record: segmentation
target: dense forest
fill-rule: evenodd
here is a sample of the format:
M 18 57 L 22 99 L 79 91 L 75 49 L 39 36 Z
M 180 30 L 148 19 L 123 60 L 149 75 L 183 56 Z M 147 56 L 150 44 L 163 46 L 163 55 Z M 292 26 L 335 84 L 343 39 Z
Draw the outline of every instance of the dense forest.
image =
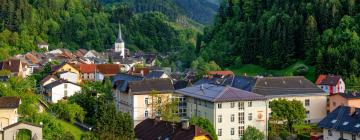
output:
M 305 60 L 306 64 L 316 66 L 317 73 L 341 74 L 346 77 L 355 76 L 359 76 L 360 71 L 358 71 L 360 59 L 360 42 L 358 34 L 360 31 L 360 5 L 359 1 L 351 0 L 308 0 L 304 1 L 292 0 L 283 1 L 273 0 L 228 0 L 221 4 L 216 20 L 213 26 L 205 29 L 204 34 L 198 46 L 200 50 L 200 56 L 207 61 L 213 60 L 220 65 L 225 67 L 242 64 L 257 64 L 270 69 L 281 69 L 292 64 L 298 60 Z
M 150 0 L 146 6 L 143 0 L 137 0 L 136 4 L 128 2 L 105 4 L 98 0 L 0 0 L 0 51 L 1 55 L 0 59 L 4 59 L 12 55 L 37 50 L 36 44 L 44 41 L 49 43 L 51 49 L 58 48 L 67 48 L 71 50 L 75 50 L 81 48 L 90 49 L 94 49 L 98 51 L 103 51 L 112 47 L 118 31 L 117 26 L 119 22 L 122 24 L 123 33 L 126 43 L 126 47 L 133 51 L 140 50 L 148 52 L 152 52 L 167 53 L 163 55 L 173 54 L 165 64 L 169 65 L 173 63 L 181 67 L 188 67 L 195 56 L 194 52 L 196 35 L 200 30 L 199 24 L 181 15 L 173 15 L 182 13 L 174 9 L 167 3 L 157 3 L 157 0 L 152 1 L 158 5 L 152 5 Z M 146 10 L 146 8 L 155 8 L 160 7 L 167 8 L 167 10 Z M 186 51 L 192 57 L 183 57 L 179 51 Z

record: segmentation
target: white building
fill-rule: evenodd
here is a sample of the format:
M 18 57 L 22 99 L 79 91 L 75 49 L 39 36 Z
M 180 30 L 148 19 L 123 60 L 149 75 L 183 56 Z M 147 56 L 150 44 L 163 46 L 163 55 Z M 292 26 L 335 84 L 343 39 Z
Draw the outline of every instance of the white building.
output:
M 291 76 L 289 77 L 269 77 L 261 78 L 257 79 L 255 84 L 252 89 L 252 92 L 259 94 L 264 96 L 271 101 L 274 100 L 280 99 L 293 100 L 297 100 L 302 102 L 306 111 L 307 116 L 306 119 L 306 123 L 317 123 L 325 117 L 327 113 L 327 104 L 328 94 L 323 91 L 310 81 L 305 78 L 306 77 L 300 76 Z
M 59 100 L 64 99 L 73 95 L 81 91 L 81 87 L 79 85 L 72 83 L 68 81 L 62 80 L 61 79 L 44 86 L 45 91 L 45 98 L 47 102 L 53 103 L 57 103 Z
M 37 45 L 39 49 L 44 49 L 46 51 L 50 50 L 47 48 L 49 47 L 48 43 L 44 42 L 42 42 Z
M 58 74 L 60 79 L 62 79 L 73 83 L 77 83 L 78 81 L 78 77 L 80 76 L 76 73 L 68 71 L 64 71 L 59 73 Z
M 125 43 L 123 39 L 122 38 L 121 27 L 119 23 L 119 32 L 118 37 L 115 43 L 115 53 L 120 53 L 120 56 L 123 58 L 125 58 L 126 53 L 125 52 Z
M 319 122 L 318 127 L 323 129 L 323 139 L 326 140 L 359 140 L 360 138 L 360 115 L 359 117 L 360 109 L 358 108 L 354 108 L 345 106 L 341 106 L 335 110 L 327 115 L 324 119 Z
M 176 93 L 180 94 L 185 96 L 186 104 L 186 108 L 187 116 L 191 117 L 196 116 L 208 119 L 212 123 L 216 130 L 219 140 L 239 140 L 244 133 L 245 129 L 249 126 L 255 127 L 262 132 L 267 138 L 267 124 L 268 120 L 267 111 L 267 102 L 264 96 L 242 90 L 228 86 L 217 85 L 211 84 L 202 84 L 204 85 L 199 85 L 182 89 L 176 90 Z

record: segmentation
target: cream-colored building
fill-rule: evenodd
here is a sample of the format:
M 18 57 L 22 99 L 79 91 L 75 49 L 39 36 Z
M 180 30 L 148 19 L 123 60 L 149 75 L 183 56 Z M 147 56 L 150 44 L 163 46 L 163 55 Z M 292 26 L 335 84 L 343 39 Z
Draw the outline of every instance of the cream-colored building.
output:
M 3 128 L 10 125 L 18 122 L 18 117 L 19 119 L 18 112 L 18 108 L 21 103 L 21 101 L 19 97 L 0 97 L 0 130 L 3 130 Z
M 244 133 L 245 129 L 249 126 L 255 127 L 262 132 L 267 136 L 267 124 L 268 120 L 267 111 L 267 102 L 264 96 L 242 90 L 228 86 L 224 86 L 211 84 L 204 84 L 195 86 L 182 89 L 176 90 L 176 93 L 183 95 L 185 98 L 187 106 L 186 110 L 188 118 L 195 116 L 205 118 L 209 120 L 213 124 L 219 140 L 239 140 Z
M 328 98 L 327 94 L 310 81 L 305 78 L 306 77 L 300 76 L 292 76 L 288 77 L 272 77 L 258 78 L 252 90 L 252 92 L 262 95 L 269 99 L 269 101 L 280 99 L 293 100 L 297 100 L 302 102 L 306 111 L 307 116 L 305 120 L 306 123 L 317 123 L 325 117 L 327 113 L 327 102 Z
M 155 110 L 154 103 L 152 102 L 158 102 L 157 105 L 164 103 L 168 101 L 172 98 L 177 97 L 173 93 L 174 89 L 170 79 L 152 79 L 150 80 L 130 81 L 127 85 L 123 85 L 128 82 L 121 82 L 120 87 L 125 86 L 127 90 L 119 90 L 122 88 L 118 88 L 114 91 L 115 95 L 115 99 L 117 110 L 120 111 L 129 113 L 132 117 L 134 121 L 134 126 L 135 126 L 142 121 L 148 118 L 153 118 L 159 115 L 159 110 Z

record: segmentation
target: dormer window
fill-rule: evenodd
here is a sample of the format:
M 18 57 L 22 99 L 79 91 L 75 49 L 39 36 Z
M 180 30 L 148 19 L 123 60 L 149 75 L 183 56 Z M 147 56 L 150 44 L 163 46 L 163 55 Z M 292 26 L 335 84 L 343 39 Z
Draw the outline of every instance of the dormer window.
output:
M 332 120 L 331 123 L 336 123 L 338 121 L 336 120 Z
M 360 127 L 360 124 L 356 124 L 355 127 L 358 128 Z
M 344 122 L 343 124 L 344 126 L 349 124 L 349 122 Z

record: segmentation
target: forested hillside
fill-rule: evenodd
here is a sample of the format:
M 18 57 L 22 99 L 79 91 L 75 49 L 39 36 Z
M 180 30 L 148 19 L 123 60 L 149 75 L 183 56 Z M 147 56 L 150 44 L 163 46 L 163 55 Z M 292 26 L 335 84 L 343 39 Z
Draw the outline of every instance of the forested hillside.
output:
M 36 44 L 43 41 L 49 42 L 51 48 L 66 48 L 73 50 L 80 48 L 90 49 L 94 49 L 98 51 L 103 51 L 112 47 L 117 35 L 118 27 L 118 23 L 121 22 L 125 41 L 127 47 L 134 51 L 140 49 L 145 51 L 158 52 L 162 53 L 164 52 L 171 53 L 183 50 L 189 50 L 194 49 L 195 43 L 196 33 L 199 29 L 191 25 L 185 26 L 171 19 L 166 11 L 152 12 L 141 9 L 136 9 L 132 3 L 114 3 L 106 5 L 97 0 L 0 0 L 0 59 L 4 59 L 12 55 L 37 50 Z M 171 60 L 181 61 L 178 63 L 187 66 L 191 63 L 185 59 L 192 59 L 179 56 L 172 56 Z M 175 10 L 171 7 L 168 7 L 168 5 L 163 5 L 170 10 Z M 140 5 L 145 5 L 138 0 Z M 195 51 L 189 51 L 190 54 Z
M 299 60 L 304 60 L 309 65 L 316 66 L 318 73 L 325 73 L 340 74 L 349 77 L 350 75 L 359 76 L 360 71 L 358 71 L 360 59 L 360 42 L 358 34 L 360 31 L 360 5 L 359 1 L 351 0 L 309 0 L 305 1 L 291 0 L 282 1 L 272 0 L 226 0 L 220 7 L 214 26 L 206 29 L 202 41 L 200 56 L 206 60 L 214 60 L 219 64 L 223 66 L 229 66 L 243 64 L 257 64 L 269 69 L 280 69 L 290 65 Z

